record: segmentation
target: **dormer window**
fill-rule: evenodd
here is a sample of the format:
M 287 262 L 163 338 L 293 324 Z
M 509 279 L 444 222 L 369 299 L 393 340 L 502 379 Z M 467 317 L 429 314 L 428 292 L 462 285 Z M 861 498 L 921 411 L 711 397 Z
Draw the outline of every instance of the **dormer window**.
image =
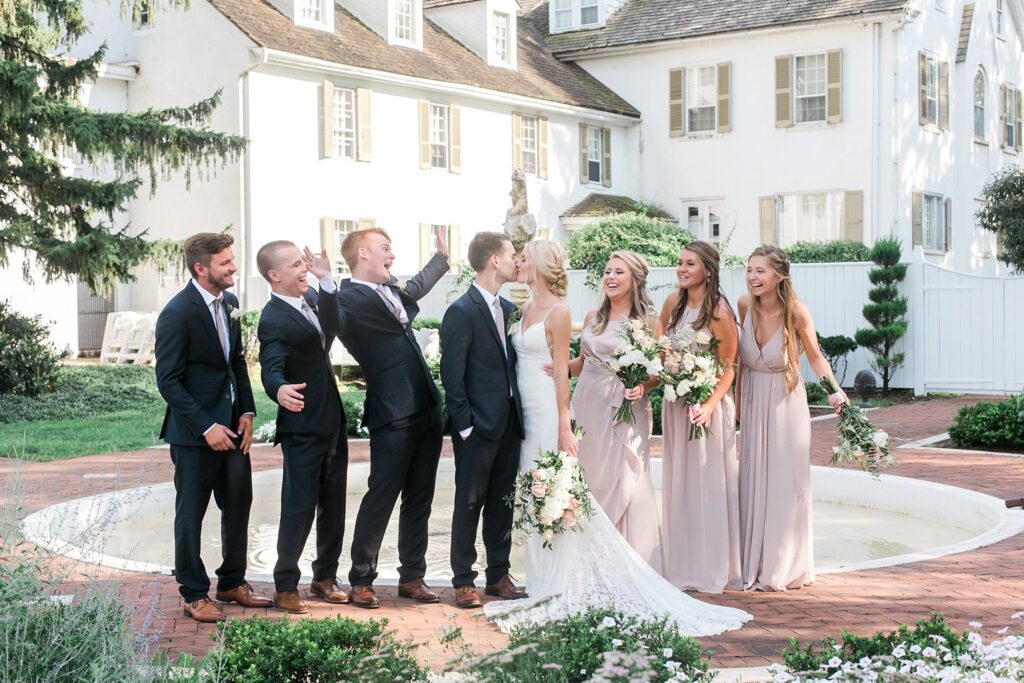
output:
M 555 31 L 573 28 L 573 15 L 572 0 L 554 0 L 553 7 L 554 20 L 551 25 Z
M 293 17 L 294 23 L 299 26 L 333 32 L 333 0 L 275 0 L 271 0 L 275 6 L 286 8 L 286 13 Z
M 395 40 L 403 42 L 413 42 L 414 35 L 413 28 L 413 13 L 414 11 L 413 0 L 393 0 L 394 6 L 394 14 L 393 35 Z
M 581 0 L 580 5 L 580 24 L 583 26 L 589 26 L 599 24 L 599 9 L 598 0 Z
M 549 21 L 551 32 L 556 33 L 562 31 L 592 28 L 602 25 L 605 19 L 603 15 L 604 11 L 601 0 L 551 0 L 549 7 Z
M 316 23 L 319 24 L 323 22 L 323 5 L 322 0 L 299 0 L 299 17 L 302 22 Z
M 505 64 L 509 63 L 509 50 L 510 18 L 508 14 L 500 12 L 493 12 L 494 46 L 494 54 L 497 61 Z

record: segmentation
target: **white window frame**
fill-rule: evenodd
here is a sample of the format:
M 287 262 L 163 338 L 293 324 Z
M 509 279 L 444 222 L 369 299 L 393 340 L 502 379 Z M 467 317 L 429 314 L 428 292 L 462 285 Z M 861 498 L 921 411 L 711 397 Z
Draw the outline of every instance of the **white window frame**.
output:
M 801 54 L 794 54 L 792 62 L 793 66 L 792 81 L 793 105 L 793 121 L 794 125 L 815 124 L 821 124 L 827 122 L 828 112 L 828 54 L 824 51 Z M 799 76 L 801 59 L 805 62 L 810 58 L 820 58 L 821 62 L 820 71 L 821 76 L 820 85 L 820 92 L 815 92 L 811 94 L 800 94 L 800 81 Z M 820 100 L 821 104 L 820 108 L 821 118 L 803 119 L 801 104 L 803 100 Z
M 569 30 L 573 28 L 574 24 L 573 0 L 552 0 L 553 14 L 554 19 L 552 27 L 553 31 Z M 564 19 L 565 23 L 561 23 Z
M 776 195 L 776 210 L 777 242 L 781 248 L 785 248 L 799 241 L 826 241 L 844 238 L 844 213 L 846 194 L 845 190 L 823 189 L 810 191 L 780 193 Z
M 605 19 L 603 3 L 599 0 L 550 0 L 549 29 L 552 33 L 567 31 L 593 28 L 603 25 Z M 584 22 L 585 13 L 592 17 L 593 21 Z
M 921 216 L 921 243 L 924 250 L 930 252 L 946 252 L 945 240 L 946 234 L 945 197 L 941 195 L 928 193 L 922 193 Z
M 1004 121 L 1005 131 L 1000 131 L 1001 135 L 1005 135 L 1006 143 L 1003 148 L 1011 151 L 1016 149 L 1018 141 L 1017 136 L 1016 118 L 1017 116 L 1016 95 L 1018 88 L 1008 84 L 1004 84 L 1005 92 L 1004 99 L 1000 106 L 1004 109 Z
M 987 142 L 986 136 L 985 105 L 987 89 L 987 81 L 984 70 L 979 68 L 976 73 L 973 83 L 973 133 L 975 141 L 982 142 Z M 980 94 L 978 90 L 979 80 L 981 88 Z
M 999 39 L 1003 37 L 1004 29 L 1004 4 L 1003 0 L 996 0 L 995 5 L 996 23 L 996 35 Z
M 538 117 L 524 114 L 520 120 L 520 143 L 521 165 L 523 173 L 536 175 L 539 170 Z
M 603 144 L 603 129 L 595 126 L 587 126 L 587 154 L 588 168 L 587 170 L 588 182 L 593 183 L 602 183 L 603 175 L 603 157 L 604 153 Z M 596 167 L 596 178 L 594 173 Z
M 927 105 L 925 115 L 926 125 L 938 127 L 939 123 L 939 63 L 937 58 L 933 54 L 924 53 L 926 64 L 925 70 L 926 74 L 925 82 Z
M 296 0 L 296 23 L 307 25 L 312 25 L 319 26 L 326 23 L 326 13 L 327 9 L 324 0 Z
M 709 135 L 716 133 L 718 114 L 717 104 L 718 98 L 718 73 L 717 65 L 711 64 L 704 64 L 685 67 L 684 122 L 686 135 Z M 700 73 L 709 70 L 712 76 L 711 91 L 710 95 L 711 105 L 693 106 L 691 95 L 691 88 L 702 88 L 699 79 Z M 691 110 L 699 110 L 711 109 L 712 113 L 709 128 L 694 128 L 691 124 Z
M 431 168 L 448 169 L 450 164 L 449 151 L 449 118 L 450 114 L 448 104 L 438 104 L 431 102 L 429 106 L 429 120 L 430 152 Z
M 579 23 L 581 27 L 587 27 L 600 25 L 601 20 L 600 14 L 601 8 L 600 0 L 579 0 L 580 4 L 580 19 Z M 584 10 L 593 10 L 594 21 L 590 22 L 584 22 Z
M 146 0 L 139 9 L 138 19 L 133 22 L 133 30 L 143 30 L 151 28 L 153 25 L 153 13 L 154 11 L 153 0 Z
M 332 156 L 336 158 L 349 159 L 356 159 L 357 132 L 356 109 L 356 93 L 354 89 L 334 87 L 333 91 L 332 150 Z
M 334 275 L 340 277 L 349 277 L 351 273 L 347 263 L 342 255 L 342 246 L 346 236 L 350 233 L 358 229 L 358 221 L 354 220 L 339 219 L 335 218 L 333 227 L 334 233 L 334 249 L 335 253 L 329 255 L 334 268 Z
M 415 0 L 391 0 L 391 10 L 393 15 L 392 30 L 392 40 L 401 44 L 414 45 L 416 41 L 415 23 L 416 5 Z M 408 7 L 408 12 L 403 11 Z
M 683 200 L 683 211 L 684 223 L 681 227 L 693 233 L 696 238 L 718 245 L 724 238 L 724 216 L 726 212 L 724 197 L 707 197 Z M 695 215 L 696 221 L 691 220 L 691 214 Z
M 508 13 L 500 12 L 492 12 L 493 47 L 495 60 L 503 64 L 509 64 L 511 60 L 510 40 L 511 36 L 511 18 Z

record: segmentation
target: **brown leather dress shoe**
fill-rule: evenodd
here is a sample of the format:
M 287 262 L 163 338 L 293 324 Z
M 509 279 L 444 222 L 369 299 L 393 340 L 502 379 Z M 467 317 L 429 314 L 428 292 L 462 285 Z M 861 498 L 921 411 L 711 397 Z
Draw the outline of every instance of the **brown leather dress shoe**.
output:
M 342 588 L 336 578 L 332 578 L 319 581 L 314 581 L 310 583 L 309 593 L 311 596 L 319 598 L 329 603 L 338 604 L 346 604 L 349 600 L 349 596 Z
M 526 591 L 515 586 L 510 576 L 507 574 L 494 584 L 490 584 L 485 587 L 485 595 L 494 596 L 504 600 L 522 599 L 529 596 Z
M 398 593 L 400 597 L 408 598 L 421 603 L 437 603 L 439 599 L 437 594 L 431 591 L 422 578 L 405 583 L 398 584 Z
M 297 591 L 287 591 L 283 592 L 275 592 L 273 600 L 274 606 L 283 611 L 288 613 L 299 614 L 305 614 L 309 612 L 308 605 L 301 600 Z
M 224 621 L 228 618 L 207 596 L 198 600 L 184 603 L 184 614 L 201 623 L 214 623 Z
M 244 607 L 253 608 L 266 608 L 272 606 L 273 602 L 271 599 L 259 596 L 255 594 L 251 586 L 247 582 L 243 582 L 241 585 L 229 591 L 218 591 L 216 594 L 216 600 L 223 602 L 234 602 Z
M 350 604 L 367 609 L 375 609 L 379 607 L 379 601 L 372 586 L 367 585 L 361 586 L 353 586 L 349 598 Z
M 461 586 L 455 588 L 456 598 L 456 606 L 463 609 L 469 609 L 482 607 L 482 603 L 475 587 L 471 585 L 469 586 Z

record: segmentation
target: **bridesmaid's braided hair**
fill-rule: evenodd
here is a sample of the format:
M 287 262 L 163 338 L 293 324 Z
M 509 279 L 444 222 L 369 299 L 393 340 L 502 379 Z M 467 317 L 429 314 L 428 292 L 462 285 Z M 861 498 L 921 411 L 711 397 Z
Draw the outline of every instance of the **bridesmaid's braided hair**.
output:
M 633 251 L 623 250 L 614 252 L 609 257 L 609 264 L 613 259 L 618 259 L 624 262 L 632 280 L 630 319 L 642 319 L 649 325 L 652 312 L 654 308 L 653 301 L 646 288 L 646 283 L 649 272 L 649 267 L 643 256 Z M 598 334 L 603 333 L 607 326 L 611 309 L 611 302 L 602 286 L 597 310 L 591 324 L 591 329 Z
M 767 259 L 772 269 L 779 277 L 777 292 L 783 311 L 782 322 L 783 350 L 785 362 L 785 377 L 787 392 L 791 393 L 796 387 L 799 376 L 798 366 L 800 357 L 794 320 L 794 305 L 797 300 L 790 275 L 790 260 L 787 253 L 780 248 L 772 245 L 762 245 L 753 250 L 750 257 L 759 256 Z M 757 318 L 756 311 L 760 303 L 760 298 L 749 291 L 752 309 L 752 327 L 756 334 Z
M 567 293 L 568 277 L 565 265 L 566 259 L 565 254 L 560 245 L 555 242 L 543 239 L 527 242 L 524 248 L 524 254 L 528 255 L 533 264 L 539 277 L 543 278 L 549 290 L 559 298 L 564 299 Z
M 717 248 L 709 242 L 699 240 L 688 243 L 680 253 L 688 251 L 696 255 L 700 261 L 706 274 L 705 293 L 698 315 L 692 324 L 694 331 L 710 326 L 711 321 L 719 319 L 719 307 L 724 304 L 725 309 L 731 314 L 732 310 L 728 300 L 720 284 L 720 257 Z M 682 316 L 687 304 L 687 294 L 685 289 L 680 288 L 678 299 L 670 315 L 668 326 L 668 330 L 673 329 Z

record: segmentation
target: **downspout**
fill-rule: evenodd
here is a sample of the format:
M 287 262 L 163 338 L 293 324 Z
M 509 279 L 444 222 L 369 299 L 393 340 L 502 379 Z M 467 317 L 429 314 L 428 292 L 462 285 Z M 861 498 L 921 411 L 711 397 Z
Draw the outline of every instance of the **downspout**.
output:
M 242 204 L 241 219 L 242 225 L 236 236 L 239 250 L 243 258 L 241 270 L 243 276 L 240 281 L 238 294 L 241 307 L 245 310 L 254 307 L 249 294 L 249 266 L 254 260 L 251 235 L 251 157 L 247 146 L 242 155 L 241 174 L 241 200 Z M 250 140 L 250 91 L 249 76 L 251 72 L 267 63 L 269 54 L 264 47 L 250 52 L 257 58 L 248 68 L 241 72 L 238 79 L 240 128 L 242 135 L 246 140 Z
M 872 72 L 875 85 L 872 91 L 871 110 L 872 114 L 871 155 L 870 188 L 871 204 L 871 221 L 872 243 L 877 240 L 880 235 L 881 216 L 880 197 L 880 157 L 882 106 L 883 99 L 882 90 L 882 57 L 881 53 L 882 31 L 881 22 L 874 22 L 872 26 Z

